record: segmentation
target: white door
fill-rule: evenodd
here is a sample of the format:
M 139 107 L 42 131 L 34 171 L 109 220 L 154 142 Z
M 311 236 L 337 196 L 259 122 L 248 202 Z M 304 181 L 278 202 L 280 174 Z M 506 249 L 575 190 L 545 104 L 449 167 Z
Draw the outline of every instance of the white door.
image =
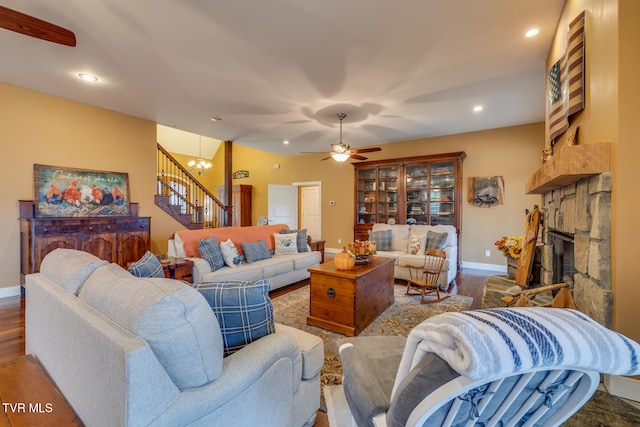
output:
M 319 240 L 321 237 L 321 220 L 320 209 L 321 205 L 320 198 L 320 191 L 318 186 L 312 186 L 310 187 L 301 187 L 300 226 L 301 229 L 307 229 L 307 235 L 315 240 Z
M 298 229 L 298 188 L 295 186 L 268 184 L 268 224 L 287 224 L 290 229 Z

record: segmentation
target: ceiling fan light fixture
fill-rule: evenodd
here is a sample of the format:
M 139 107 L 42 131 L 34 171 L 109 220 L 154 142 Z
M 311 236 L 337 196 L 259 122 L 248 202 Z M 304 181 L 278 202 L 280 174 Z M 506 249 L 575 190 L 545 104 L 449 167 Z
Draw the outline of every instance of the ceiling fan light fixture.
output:
M 335 160 L 339 162 L 343 162 L 350 158 L 350 154 L 346 152 L 342 153 L 334 152 L 335 153 L 331 153 L 331 157 Z

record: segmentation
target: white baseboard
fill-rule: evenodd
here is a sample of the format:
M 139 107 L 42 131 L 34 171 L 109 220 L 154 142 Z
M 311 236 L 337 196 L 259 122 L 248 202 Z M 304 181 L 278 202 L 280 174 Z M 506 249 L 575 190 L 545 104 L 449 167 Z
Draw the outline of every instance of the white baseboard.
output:
M 2 288 L 0 288 L 0 298 L 5 298 L 9 297 L 18 296 L 21 294 L 21 287 L 19 284 L 18 286 L 14 286 Z
M 610 394 L 626 399 L 638 402 L 640 398 L 640 380 L 629 377 L 610 375 L 604 375 L 604 384 Z
M 495 264 L 478 263 L 472 262 L 462 261 L 462 268 L 465 268 L 481 270 L 494 271 L 498 273 L 507 273 L 507 265 Z

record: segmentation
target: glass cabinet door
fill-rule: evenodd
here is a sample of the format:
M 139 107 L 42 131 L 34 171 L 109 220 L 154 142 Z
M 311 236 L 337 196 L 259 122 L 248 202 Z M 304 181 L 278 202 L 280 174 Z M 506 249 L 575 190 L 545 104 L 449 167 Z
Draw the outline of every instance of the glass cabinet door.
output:
M 427 220 L 428 192 L 428 179 L 427 164 L 421 164 L 419 165 L 407 165 L 406 170 L 406 180 L 405 184 L 406 198 L 406 220 L 407 224 L 428 224 Z
M 454 162 L 432 163 L 431 167 L 429 180 L 430 184 L 429 195 L 429 203 L 430 225 L 436 225 L 440 224 L 447 225 L 454 225 L 454 217 L 455 171 Z
M 377 202 L 377 167 L 371 167 L 373 168 L 359 170 L 357 176 L 357 223 L 362 224 L 367 224 L 375 222 L 377 214 L 376 210 Z
M 383 223 L 387 223 L 389 219 L 393 219 L 397 223 L 399 223 L 398 201 L 399 166 L 395 165 L 390 166 L 380 166 L 378 170 L 378 218 L 377 222 Z

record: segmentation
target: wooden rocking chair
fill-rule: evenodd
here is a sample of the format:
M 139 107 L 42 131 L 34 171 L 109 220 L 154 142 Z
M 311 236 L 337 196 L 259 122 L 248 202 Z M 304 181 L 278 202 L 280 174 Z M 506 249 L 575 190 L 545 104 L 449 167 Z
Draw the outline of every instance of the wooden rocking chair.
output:
M 414 287 L 420 289 L 421 299 L 421 304 L 428 304 L 440 302 L 450 297 L 449 295 L 441 296 L 440 294 L 438 281 L 442 267 L 446 259 L 446 252 L 436 249 L 427 249 L 425 252 L 425 257 L 423 265 L 406 265 L 409 270 L 410 277 L 407 281 L 407 288 L 406 295 L 417 295 L 410 292 Z M 436 299 L 425 300 L 425 295 L 436 293 Z

